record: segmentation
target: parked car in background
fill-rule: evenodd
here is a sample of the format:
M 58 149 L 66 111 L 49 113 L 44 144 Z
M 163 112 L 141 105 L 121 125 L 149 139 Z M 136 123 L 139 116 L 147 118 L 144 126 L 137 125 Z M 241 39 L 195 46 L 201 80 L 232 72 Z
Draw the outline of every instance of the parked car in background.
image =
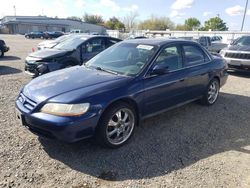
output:
M 229 69 L 244 70 L 250 70 L 250 36 L 243 36 L 233 41 L 229 47 L 222 50 L 221 51 L 221 56 L 227 61 L 229 68 Z
M 6 44 L 4 40 L 0 40 L 0 58 L 3 57 L 5 52 L 9 51 L 9 48 Z
M 61 35 L 63 36 L 56 38 L 58 39 L 52 40 L 47 40 L 42 42 L 38 44 L 37 48 L 38 50 L 42 50 L 48 48 L 52 48 L 61 42 L 65 41 L 66 40 L 71 36 L 73 35 L 69 34 L 67 35 Z
M 48 34 L 48 38 L 52 39 L 60 37 L 64 35 L 64 33 L 59 31 L 55 31 L 53 32 L 45 32 Z
M 211 42 L 220 41 L 218 42 L 222 41 L 223 38 L 220 36 L 215 36 L 211 37 Z
M 29 54 L 25 61 L 25 72 L 33 77 L 34 77 L 50 72 L 68 67 L 82 64 L 89 60 L 96 55 L 114 44 L 121 41 L 120 39 L 104 36 L 80 35 L 73 35 L 66 40 L 58 44 L 50 49 L 46 49 L 42 50 Z
M 212 52 L 214 52 L 219 53 L 222 49 L 227 47 L 228 45 L 228 44 L 220 42 L 221 41 L 212 42 L 210 37 L 208 36 L 202 36 L 198 38 L 197 41 L 199 43 L 205 48 L 209 51 Z
M 220 88 L 226 83 L 227 77 L 227 66 L 225 60 L 221 58 L 214 57 L 197 43 L 192 41 L 170 40 L 141 39 L 139 40 L 128 40 L 118 43 L 96 56 L 85 64 L 47 74 L 33 80 L 22 89 L 16 101 L 17 115 L 19 121 L 37 135 L 44 137 L 56 139 L 67 142 L 75 142 L 93 136 L 103 145 L 108 147 L 115 148 L 119 147 L 126 143 L 131 137 L 135 128 L 141 120 L 173 108 L 199 99 L 201 103 L 209 106 L 214 104 L 218 97 Z M 111 41 L 115 39 L 105 38 Z M 97 42 L 91 42 L 97 44 Z
M 29 38 L 36 39 L 34 38 L 48 39 L 49 38 L 47 33 L 46 32 L 42 32 L 38 31 L 39 32 L 33 32 L 27 33 L 25 34 L 25 38 Z
M 127 40 L 136 39 L 147 39 L 147 37 L 145 36 L 136 36 L 132 35 L 128 37 Z

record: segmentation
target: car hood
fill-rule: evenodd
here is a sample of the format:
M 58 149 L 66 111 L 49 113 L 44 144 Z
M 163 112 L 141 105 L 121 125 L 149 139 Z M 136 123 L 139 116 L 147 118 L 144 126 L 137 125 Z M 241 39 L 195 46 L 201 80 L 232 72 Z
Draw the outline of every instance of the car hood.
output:
M 34 52 L 34 53 L 29 54 L 29 58 L 30 57 L 41 59 L 52 58 L 63 56 L 67 53 L 71 52 L 67 50 L 50 49 L 45 49 L 43 50 Z
M 228 50 L 237 51 L 246 51 L 250 52 L 250 46 L 245 46 L 233 45 L 229 47 Z
M 111 83 L 128 80 L 130 77 L 115 75 L 108 73 L 96 70 L 88 69 L 83 66 L 76 66 L 74 67 L 65 69 L 46 74 L 37 78 L 33 80 L 24 87 L 22 92 L 25 96 L 38 103 L 42 102 L 57 96 L 80 89 L 84 89 L 82 95 L 84 95 L 84 92 L 92 93 L 98 92 L 98 86 L 102 86 L 108 85 Z M 93 91 L 93 87 L 95 90 L 97 91 Z M 91 88 L 91 92 L 90 89 L 88 89 Z

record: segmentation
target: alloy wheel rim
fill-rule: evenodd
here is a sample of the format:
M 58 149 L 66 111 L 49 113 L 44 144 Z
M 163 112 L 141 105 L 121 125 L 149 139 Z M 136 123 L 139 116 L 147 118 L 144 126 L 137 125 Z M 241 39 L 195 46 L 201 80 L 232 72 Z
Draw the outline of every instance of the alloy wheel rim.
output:
M 208 102 L 211 104 L 213 104 L 216 100 L 218 96 L 219 91 L 219 87 L 217 82 L 215 81 L 211 83 L 209 87 L 208 94 Z
M 134 128 L 135 122 L 135 118 L 133 113 L 130 109 L 124 108 L 119 110 L 111 117 L 111 118 L 108 123 L 106 131 L 106 134 L 109 142 L 114 145 L 119 145 L 123 143 L 128 140 L 132 133 Z

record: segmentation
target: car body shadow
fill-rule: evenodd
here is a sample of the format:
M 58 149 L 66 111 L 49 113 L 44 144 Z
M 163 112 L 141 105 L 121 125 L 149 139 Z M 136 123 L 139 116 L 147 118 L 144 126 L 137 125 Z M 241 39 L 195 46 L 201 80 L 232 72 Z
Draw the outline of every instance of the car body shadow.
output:
M 5 66 L 0 65 L 0 76 L 3 75 L 16 74 L 22 72 L 21 70 L 11 67 Z
M 228 71 L 229 75 L 240 77 L 246 78 L 250 78 L 250 70 L 241 70 L 237 71 L 239 70 L 232 71 L 234 70 L 230 71 L 232 70 Z
M 129 143 L 118 149 L 105 149 L 98 146 L 93 139 L 87 140 L 74 144 L 69 145 L 47 140 L 39 139 L 44 149 L 48 154 L 51 157 L 62 162 L 71 168 L 80 172 L 106 180 L 113 181 L 118 181 L 150 178 L 162 176 L 176 170 L 187 167 L 201 160 L 223 152 L 233 150 L 250 154 L 244 147 L 250 145 L 250 133 L 249 124 L 250 116 L 249 111 L 250 97 L 221 93 L 220 97 L 216 104 L 210 107 L 201 106 L 194 103 L 178 108 L 146 120 L 136 130 L 134 135 Z M 246 121 L 242 121 L 241 116 L 243 116 Z
M 0 57 L 0 61 L 10 61 L 19 60 L 22 58 L 15 56 L 5 56 L 1 58 Z

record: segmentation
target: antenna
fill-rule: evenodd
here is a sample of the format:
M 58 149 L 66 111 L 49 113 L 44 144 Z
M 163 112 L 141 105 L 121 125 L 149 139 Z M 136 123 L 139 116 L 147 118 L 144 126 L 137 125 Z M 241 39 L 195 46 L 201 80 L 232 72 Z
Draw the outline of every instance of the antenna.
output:
M 247 10 L 248 4 L 248 0 L 246 0 L 245 10 L 244 13 L 242 22 L 241 31 L 243 31 L 245 20 Z

